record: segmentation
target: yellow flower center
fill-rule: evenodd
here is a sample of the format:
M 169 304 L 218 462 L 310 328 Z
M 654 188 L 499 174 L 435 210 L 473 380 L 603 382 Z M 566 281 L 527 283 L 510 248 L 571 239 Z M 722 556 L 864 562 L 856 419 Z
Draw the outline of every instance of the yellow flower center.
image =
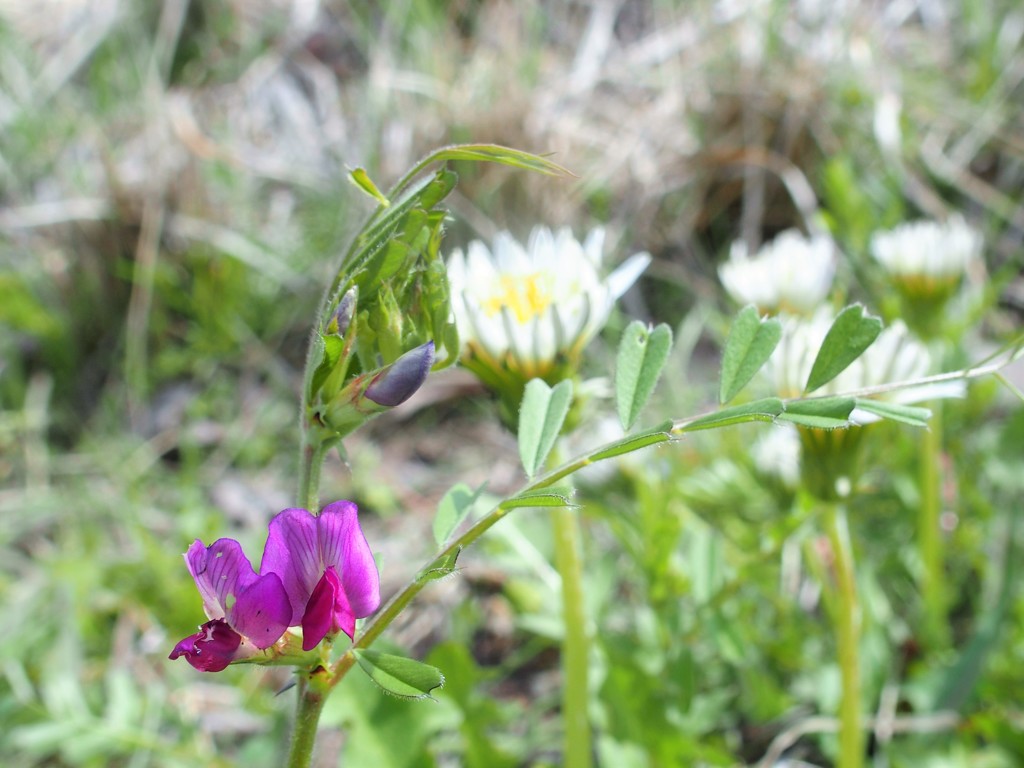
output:
M 521 324 L 546 312 L 552 301 L 551 292 L 549 288 L 550 276 L 542 271 L 526 275 L 501 275 L 500 280 L 500 288 L 496 293 L 482 303 L 481 308 L 490 317 L 499 313 L 507 307 Z

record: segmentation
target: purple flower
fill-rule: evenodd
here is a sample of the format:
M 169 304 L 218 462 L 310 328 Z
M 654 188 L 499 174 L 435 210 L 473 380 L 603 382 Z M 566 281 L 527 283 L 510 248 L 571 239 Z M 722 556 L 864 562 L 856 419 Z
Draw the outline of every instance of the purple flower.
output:
M 257 576 L 238 542 L 232 539 L 223 538 L 206 547 L 197 539 L 189 548 L 184 557 L 202 598 L 205 611 L 210 621 L 202 625 L 199 632 L 180 641 L 169 656 L 173 660 L 183 655 L 197 670 L 213 672 L 222 670 L 233 660 L 251 652 L 251 648 L 264 649 L 274 644 L 288 627 L 292 612 L 289 597 L 280 577 L 275 572 Z
M 301 625 L 303 632 L 303 651 L 312 650 L 325 636 L 342 631 L 351 638 L 355 629 L 355 619 L 370 615 L 380 604 L 378 572 L 371 551 L 358 523 L 356 505 L 348 501 L 337 501 L 327 506 L 316 517 L 305 509 L 287 508 L 272 519 L 260 570 L 264 577 L 277 574 L 283 584 L 291 607 L 290 626 Z

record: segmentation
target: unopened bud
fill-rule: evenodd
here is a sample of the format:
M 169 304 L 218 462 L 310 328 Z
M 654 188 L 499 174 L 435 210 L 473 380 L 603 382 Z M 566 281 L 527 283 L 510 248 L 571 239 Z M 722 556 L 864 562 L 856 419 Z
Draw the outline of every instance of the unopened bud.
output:
M 354 315 L 357 303 L 358 291 L 357 287 L 353 286 L 342 297 L 338 304 L 328 328 L 342 337 L 346 335 Z M 330 328 L 333 324 L 334 328 Z
M 434 361 L 435 349 L 433 340 L 428 342 L 404 354 L 380 372 L 366 389 L 364 394 L 366 398 L 382 406 L 393 407 L 402 403 L 414 394 L 423 384 Z

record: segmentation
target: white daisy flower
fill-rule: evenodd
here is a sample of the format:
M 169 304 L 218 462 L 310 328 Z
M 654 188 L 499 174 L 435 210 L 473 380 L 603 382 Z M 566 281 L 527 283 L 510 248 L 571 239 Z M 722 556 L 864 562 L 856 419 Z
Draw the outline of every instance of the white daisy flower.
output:
M 771 314 L 782 312 L 806 314 L 818 308 L 830 291 L 835 271 L 836 258 L 835 247 L 831 239 L 823 234 L 808 238 L 792 228 L 780 234 L 751 257 L 744 241 L 735 241 L 731 246 L 729 259 L 719 267 L 719 275 L 725 289 L 736 302 L 742 304 L 754 304 L 762 313 Z
M 651 260 L 647 253 L 635 254 L 604 280 L 600 274 L 605 230 L 593 229 L 582 245 L 567 227 L 555 232 L 545 227 L 534 228 L 525 248 L 506 231 L 496 235 L 491 249 L 478 240 L 470 243 L 465 254 L 460 250 L 453 251 L 448 266 L 452 310 L 463 347 L 462 361 L 490 385 L 511 375 L 521 382 L 565 369 L 569 376 L 575 371 L 582 348 L 601 330 L 615 302 L 635 282 Z
M 980 257 L 983 243 L 981 234 L 965 222 L 961 216 L 953 215 L 944 222 L 924 220 L 903 224 L 890 231 L 875 233 L 870 242 L 871 253 L 896 280 L 906 283 L 922 283 L 921 287 L 958 281 L 971 263 Z

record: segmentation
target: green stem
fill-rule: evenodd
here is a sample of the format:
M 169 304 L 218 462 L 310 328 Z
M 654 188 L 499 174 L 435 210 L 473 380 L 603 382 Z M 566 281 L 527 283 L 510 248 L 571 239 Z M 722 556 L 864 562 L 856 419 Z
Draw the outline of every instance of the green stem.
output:
M 368 649 L 412 601 L 429 583 L 451 572 L 460 552 L 474 542 L 519 505 L 512 502 L 518 497 L 552 487 L 571 474 L 602 459 L 625 454 L 670 439 L 668 433 L 658 433 L 657 438 L 638 436 L 635 440 L 627 439 L 628 446 L 619 447 L 622 441 L 613 441 L 569 461 L 526 484 L 508 498 L 499 503 L 467 529 L 463 534 L 443 548 L 431 561 L 421 568 L 409 583 L 391 598 L 363 628 L 353 642 L 353 649 Z M 332 685 L 337 684 L 355 663 L 355 655 L 349 651 L 333 667 Z
M 461 536 L 446 547 L 431 561 L 417 572 L 416 576 L 400 591 L 393 596 L 363 628 L 355 638 L 350 651 L 345 653 L 332 668 L 330 686 L 337 685 L 357 661 L 353 650 L 369 648 L 423 589 L 438 576 L 450 573 L 459 552 L 479 537 L 508 513 L 513 507 L 504 506 L 504 502 L 499 504 L 472 526 Z M 544 486 L 551 483 L 549 475 L 527 486 L 527 490 Z
M 562 693 L 562 714 L 564 726 L 564 746 L 563 765 L 567 768 L 589 768 L 591 764 L 591 733 L 588 715 L 588 673 L 589 641 L 583 591 L 583 568 L 581 554 L 581 534 L 577 510 L 567 507 L 559 507 L 554 512 L 555 562 L 561 577 L 564 631 L 562 649 L 563 686 Z
M 295 723 L 292 734 L 287 764 L 287 768 L 306 768 L 311 764 L 321 712 L 328 692 L 310 682 L 303 676 L 298 685 L 298 699 Z
M 920 503 L 918 521 L 918 541 L 922 571 L 921 576 L 921 586 L 925 617 L 925 637 L 928 644 L 934 648 L 941 648 L 948 645 L 948 625 L 946 611 L 943 546 L 941 535 L 941 483 L 940 474 L 943 432 L 941 403 L 935 403 L 932 408 L 933 416 L 922 436 L 920 473 Z
M 855 579 L 854 562 L 845 511 L 841 505 L 829 503 L 825 511 L 825 524 L 834 560 L 834 572 L 838 594 L 833 617 L 841 676 L 841 688 L 838 768 L 859 768 L 863 765 L 864 745 L 861 717 L 861 688 L 859 650 L 861 614 Z
M 292 733 L 287 768 L 307 768 L 311 763 L 320 715 L 330 688 L 330 677 L 322 667 L 317 667 L 315 671 L 301 677 L 298 686 L 298 697 L 296 717 Z M 322 441 L 311 444 L 307 433 L 304 437 L 300 457 L 298 500 L 308 510 L 315 515 L 319 510 L 319 490 L 321 470 L 328 446 Z
M 308 439 L 304 439 L 300 455 L 298 498 L 300 505 L 315 515 L 319 510 L 319 490 L 321 469 L 327 452 L 327 447 L 324 442 L 310 443 Z

